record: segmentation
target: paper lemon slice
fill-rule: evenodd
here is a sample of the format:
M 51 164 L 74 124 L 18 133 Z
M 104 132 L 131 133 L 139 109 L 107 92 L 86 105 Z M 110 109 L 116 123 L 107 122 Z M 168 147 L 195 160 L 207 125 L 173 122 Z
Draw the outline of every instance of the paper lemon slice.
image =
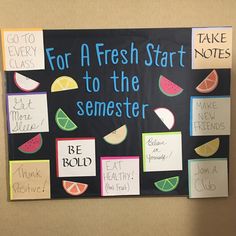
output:
M 177 187 L 179 183 L 179 176 L 176 176 L 168 178 L 155 182 L 154 184 L 156 188 L 163 192 L 168 192 L 172 191 L 177 188 Z
M 207 93 L 211 92 L 217 87 L 218 83 L 218 75 L 216 71 L 217 70 L 213 70 L 200 84 L 196 87 L 196 90 L 201 93 Z
M 76 129 L 77 127 L 77 126 L 66 114 L 61 108 L 59 108 L 56 113 L 55 118 L 57 124 L 59 128 L 65 131 L 72 131 Z
M 194 149 L 196 153 L 200 156 L 204 157 L 208 157 L 214 155 L 217 151 L 219 148 L 220 142 L 219 138 L 215 138 L 217 139 L 214 139 Z
M 175 121 L 174 115 L 173 114 L 169 109 L 165 108 L 158 108 L 153 111 L 156 113 L 156 114 L 161 120 L 169 130 L 173 128 Z
M 64 190 L 69 194 L 75 196 L 77 196 L 82 194 L 87 190 L 88 186 L 87 184 L 76 182 L 69 181 L 63 180 L 62 183 Z
M 53 83 L 51 87 L 51 92 L 58 92 L 62 91 L 69 90 L 77 89 L 78 87 L 77 83 L 76 82 L 74 79 L 68 76 L 60 76 L 62 77 L 58 77 Z
M 42 138 L 41 134 L 39 134 L 35 136 L 20 146 L 19 145 L 18 150 L 24 153 L 29 154 L 35 153 L 41 149 L 43 141 L 42 142 Z
M 40 84 L 40 83 L 23 75 L 19 73 L 15 72 L 14 75 L 14 81 L 17 87 L 21 90 L 25 92 L 30 92 L 36 89 L 37 89 Z
M 127 127 L 128 126 L 124 125 L 119 128 L 115 130 L 103 137 L 103 138 L 106 142 L 110 144 L 115 145 L 122 143 L 126 138 L 128 130 L 127 131 Z
M 162 75 L 159 78 L 159 87 L 162 93 L 166 95 L 166 96 L 170 96 L 171 97 L 176 96 L 182 93 L 183 91 L 183 89 L 176 84 L 171 81 Z

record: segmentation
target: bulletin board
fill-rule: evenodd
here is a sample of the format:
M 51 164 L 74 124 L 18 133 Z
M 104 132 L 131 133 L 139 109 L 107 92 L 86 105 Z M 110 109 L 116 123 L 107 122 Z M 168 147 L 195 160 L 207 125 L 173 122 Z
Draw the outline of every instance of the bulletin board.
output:
M 198 28 L 75 30 L 8 29 L 2 30 L 3 64 L 5 72 L 7 124 L 8 130 L 10 200 L 127 196 L 187 196 L 191 198 L 228 197 L 228 177 L 230 118 L 230 69 L 232 65 L 232 27 Z

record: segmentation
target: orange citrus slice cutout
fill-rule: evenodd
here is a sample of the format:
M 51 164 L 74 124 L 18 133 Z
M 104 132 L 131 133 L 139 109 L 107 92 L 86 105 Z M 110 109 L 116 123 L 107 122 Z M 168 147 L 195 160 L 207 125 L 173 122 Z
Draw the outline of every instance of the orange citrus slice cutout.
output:
M 67 193 L 71 195 L 76 196 L 83 194 L 87 189 L 88 187 L 88 185 L 83 183 L 75 182 L 64 180 L 63 179 L 62 184 L 64 189 Z
M 211 92 L 217 87 L 218 83 L 218 75 L 216 71 L 217 70 L 213 70 L 200 84 L 196 87 L 196 90 L 201 93 L 209 93 Z
M 115 145 L 122 143 L 126 138 L 127 136 L 128 130 L 126 125 L 124 125 L 115 130 L 103 137 L 103 138 L 106 142 L 110 144 Z
M 220 139 L 219 138 L 215 138 L 217 139 L 214 139 L 206 143 L 201 145 L 202 146 L 197 147 L 194 149 L 196 153 L 200 156 L 205 157 L 209 157 L 213 155 L 218 151 L 220 143 Z

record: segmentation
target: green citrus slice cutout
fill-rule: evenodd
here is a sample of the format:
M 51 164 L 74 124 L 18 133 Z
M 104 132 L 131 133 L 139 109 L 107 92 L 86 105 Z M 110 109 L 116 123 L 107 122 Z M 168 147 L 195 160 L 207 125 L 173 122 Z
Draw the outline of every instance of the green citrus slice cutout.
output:
M 56 113 L 55 118 L 57 124 L 59 128 L 65 131 L 72 131 L 76 129 L 77 127 L 77 126 L 66 114 L 61 108 L 59 108 Z
M 160 180 L 154 183 L 154 184 L 156 188 L 163 192 L 169 192 L 175 190 L 179 183 L 179 176 L 174 176 L 176 177 L 165 178 L 167 179 Z

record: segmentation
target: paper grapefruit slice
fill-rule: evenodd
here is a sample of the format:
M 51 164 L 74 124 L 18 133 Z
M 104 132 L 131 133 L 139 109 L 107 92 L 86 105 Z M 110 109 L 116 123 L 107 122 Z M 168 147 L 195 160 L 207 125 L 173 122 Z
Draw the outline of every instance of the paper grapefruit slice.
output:
M 159 78 L 159 87 L 162 93 L 166 95 L 166 96 L 170 96 L 171 97 L 176 96 L 182 93 L 183 91 L 183 89 L 168 79 L 162 75 Z
M 59 108 L 56 113 L 55 118 L 57 124 L 59 128 L 65 131 L 72 131 L 76 129 L 77 127 L 77 126 L 67 115 L 61 108 Z
M 156 108 L 154 111 L 156 114 L 161 120 L 169 130 L 173 128 L 175 121 L 174 115 L 173 114 L 169 109 L 165 108 Z
M 124 125 L 119 128 L 115 130 L 103 137 L 103 138 L 106 142 L 110 144 L 115 145 L 122 143 L 126 138 L 128 132 L 127 127 L 128 126 Z
M 72 78 L 68 76 L 62 76 L 60 77 L 59 77 L 55 80 L 51 86 L 51 92 L 58 92 L 62 91 L 69 90 L 77 89 L 78 87 L 77 82 Z
M 217 70 L 212 70 L 210 74 L 196 87 L 196 90 L 201 93 L 209 93 L 213 91 L 217 87 L 218 83 L 218 75 L 216 71 Z
M 15 72 L 14 75 L 14 81 L 17 87 L 21 90 L 25 92 L 30 92 L 36 89 L 37 89 L 40 84 L 40 83 L 23 75 L 19 73 Z
M 63 179 L 62 183 L 64 190 L 69 194 L 75 196 L 81 195 L 82 194 L 87 190 L 88 186 L 87 184 L 83 183 L 75 182 L 64 180 Z
M 161 180 L 160 180 L 154 183 L 155 187 L 161 191 L 164 192 L 168 192 L 172 191 L 177 188 L 177 187 L 179 183 L 179 176 L 176 176 L 168 178 Z
M 38 134 L 32 138 L 20 146 L 19 145 L 18 150 L 22 152 L 23 153 L 30 154 L 35 153 L 41 149 L 43 141 L 42 142 L 42 138 L 41 134 Z
M 205 157 L 209 157 L 213 155 L 218 151 L 220 143 L 220 139 L 219 138 L 215 138 L 217 139 L 214 139 L 194 149 L 196 153 L 200 156 Z

